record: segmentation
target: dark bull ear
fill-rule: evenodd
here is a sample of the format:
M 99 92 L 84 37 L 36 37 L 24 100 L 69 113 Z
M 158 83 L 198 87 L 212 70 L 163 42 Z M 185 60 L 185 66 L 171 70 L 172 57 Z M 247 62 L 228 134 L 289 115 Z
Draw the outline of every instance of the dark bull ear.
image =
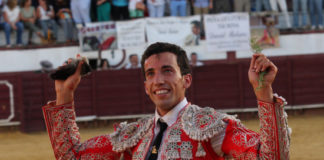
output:
M 70 76 L 75 73 L 75 72 L 80 61 L 82 61 L 84 62 L 81 67 L 81 76 L 84 76 L 90 74 L 92 70 L 87 59 L 88 58 L 83 57 L 82 58 L 74 59 L 73 59 L 71 63 L 64 66 L 62 66 L 55 70 L 49 74 L 50 78 L 54 80 L 65 80 Z

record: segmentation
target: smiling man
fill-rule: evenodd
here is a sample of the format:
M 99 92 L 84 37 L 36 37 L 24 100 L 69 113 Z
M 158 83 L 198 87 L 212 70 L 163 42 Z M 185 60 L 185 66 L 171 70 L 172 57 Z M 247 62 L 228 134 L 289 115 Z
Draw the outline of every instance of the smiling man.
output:
M 252 57 L 248 75 L 258 101 L 259 114 L 261 127 L 260 134 L 247 129 L 235 117 L 217 112 L 212 108 L 207 107 L 203 108 L 189 103 L 185 97 L 186 89 L 190 87 L 192 80 L 188 59 L 184 50 L 176 45 L 158 42 L 149 46 L 144 53 L 141 62 L 145 80 L 145 92 L 155 104 L 156 108 L 155 115 L 151 117 L 142 119 L 132 123 L 121 123 L 114 133 L 95 137 L 82 143 L 75 120 L 75 116 L 73 99 L 75 90 L 81 79 L 80 75 L 81 63 L 78 67 L 76 73 L 64 81 L 55 81 L 57 100 L 43 107 L 44 116 L 54 152 L 57 159 L 136 159 L 140 160 L 167 159 L 183 159 L 220 160 L 229 158 L 238 159 L 289 159 L 289 132 L 287 124 L 287 117 L 283 109 L 284 100 L 274 95 L 271 87 L 277 72 L 276 66 L 262 54 L 256 54 Z M 265 75 L 262 88 L 258 89 L 258 73 L 265 70 L 269 73 Z

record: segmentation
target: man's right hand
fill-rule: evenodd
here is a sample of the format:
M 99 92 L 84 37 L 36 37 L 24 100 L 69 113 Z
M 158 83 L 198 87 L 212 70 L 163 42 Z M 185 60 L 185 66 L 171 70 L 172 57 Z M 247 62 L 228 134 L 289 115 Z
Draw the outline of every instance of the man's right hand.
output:
M 81 73 L 81 67 L 84 62 L 82 61 L 80 61 L 76 70 L 76 72 L 65 80 L 55 80 L 56 99 L 56 105 L 59 105 L 68 103 L 72 102 L 74 98 L 74 94 L 75 90 L 80 82 L 81 78 L 80 71 Z M 78 53 L 77 57 L 81 56 Z

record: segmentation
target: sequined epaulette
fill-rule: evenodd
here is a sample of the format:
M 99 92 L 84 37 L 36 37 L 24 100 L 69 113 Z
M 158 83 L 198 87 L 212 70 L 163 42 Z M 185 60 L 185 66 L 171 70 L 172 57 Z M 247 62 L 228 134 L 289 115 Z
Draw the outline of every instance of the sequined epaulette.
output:
M 127 122 L 120 123 L 117 127 L 115 132 L 110 135 L 111 141 L 111 143 L 113 147 L 113 151 L 120 152 L 124 151 L 128 148 L 134 147 L 153 126 L 153 117 L 149 117 L 147 118 L 143 118 L 137 121 L 138 122 L 133 122 L 128 124 Z
M 181 117 L 181 121 L 183 129 L 190 138 L 196 140 L 200 141 L 204 141 L 209 139 L 218 134 L 226 129 L 226 123 L 222 120 L 231 116 L 217 112 L 215 109 L 208 107 L 202 108 L 198 106 L 194 105 L 189 105 L 185 110 L 182 116 Z

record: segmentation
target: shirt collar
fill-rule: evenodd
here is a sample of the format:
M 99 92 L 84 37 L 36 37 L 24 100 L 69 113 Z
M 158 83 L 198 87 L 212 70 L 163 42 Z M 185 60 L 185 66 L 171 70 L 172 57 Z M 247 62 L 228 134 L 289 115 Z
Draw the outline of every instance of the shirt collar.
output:
M 156 124 L 159 118 L 160 118 L 170 126 L 174 124 L 176 121 L 179 113 L 188 103 L 187 98 L 186 100 L 186 96 L 182 101 L 175 106 L 175 107 L 162 117 L 161 117 L 157 111 L 157 108 L 155 111 L 155 124 Z

